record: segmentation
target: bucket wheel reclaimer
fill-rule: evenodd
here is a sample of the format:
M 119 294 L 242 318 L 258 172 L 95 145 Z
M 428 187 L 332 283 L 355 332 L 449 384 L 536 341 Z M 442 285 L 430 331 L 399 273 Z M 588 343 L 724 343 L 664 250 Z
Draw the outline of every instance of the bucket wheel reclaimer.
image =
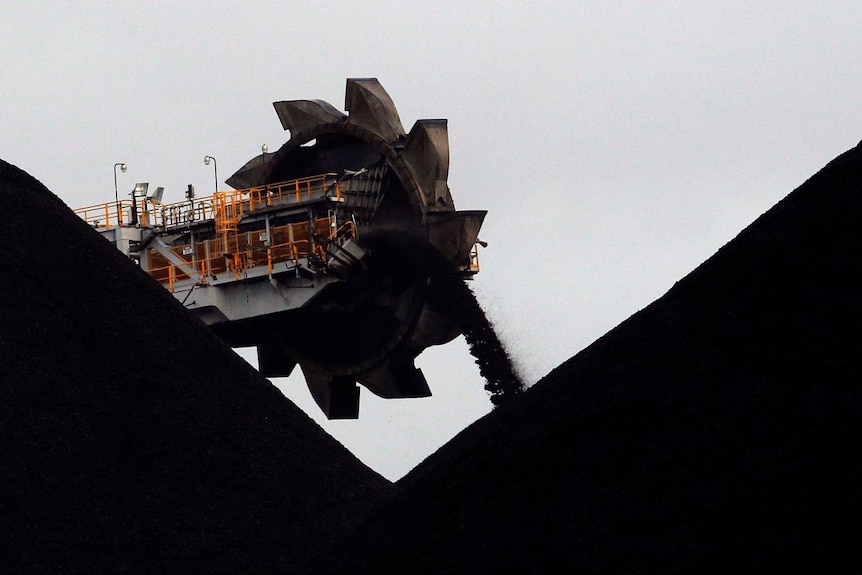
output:
M 294 180 L 317 174 L 335 174 L 340 184 L 341 201 L 335 207 L 339 221 L 352 221 L 352 238 L 326 247 L 326 265 L 309 272 L 308 285 L 300 289 L 313 290 L 297 298 L 298 307 L 247 319 L 211 323 L 211 327 L 232 346 L 257 345 L 260 371 L 264 376 L 287 376 L 298 363 L 315 400 L 329 418 L 358 418 L 359 384 L 383 398 L 425 397 L 431 395 L 427 382 L 413 361 L 425 348 L 450 341 L 461 333 L 455 312 L 447 301 L 445 284 L 469 278 L 477 271 L 472 258 L 485 211 L 456 211 L 448 186 L 449 150 L 446 119 L 418 120 L 406 134 L 391 98 L 376 79 L 347 79 L 344 113 L 322 100 L 299 100 L 274 102 L 275 110 L 290 138 L 278 151 L 253 158 L 226 182 L 236 189 Z M 291 300 L 291 290 L 284 290 L 287 302 Z M 314 279 L 324 274 L 326 282 Z

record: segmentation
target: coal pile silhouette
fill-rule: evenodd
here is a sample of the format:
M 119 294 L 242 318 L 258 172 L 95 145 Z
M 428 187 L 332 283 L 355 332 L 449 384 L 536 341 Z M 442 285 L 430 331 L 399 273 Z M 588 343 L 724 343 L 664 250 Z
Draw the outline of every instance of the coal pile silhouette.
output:
M 604 571 L 857 570 L 862 566 L 862 531 L 858 520 L 862 495 L 862 268 L 862 150 L 858 146 L 835 159 L 661 297 L 558 368 L 534 386 L 472 425 L 397 483 L 403 490 L 354 532 L 305 567 L 311 572 L 372 573 L 527 573 Z
M 175 299 L 92 230 L 35 179 L 0 160 L 0 361 L 0 573 L 253 573 L 292 572 L 305 554 L 351 527 L 390 496 L 394 486 L 362 464 L 181 307 Z
M 500 373 L 484 374 L 505 400 L 393 486 L 360 464 L 229 350 L 175 301 L 26 174 L 0 163 L 0 241 L 0 505 L 0 572 L 435 573 L 598 571 L 858 570 L 862 565 L 858 511 L 862 493 L 862 358 L 862 148 L 856 147 L 833 161 L 658 299 L 523 392 L 494 344 L 474 354 Z M 482 340 L 482 323 L 466 319 L 462 328 Z

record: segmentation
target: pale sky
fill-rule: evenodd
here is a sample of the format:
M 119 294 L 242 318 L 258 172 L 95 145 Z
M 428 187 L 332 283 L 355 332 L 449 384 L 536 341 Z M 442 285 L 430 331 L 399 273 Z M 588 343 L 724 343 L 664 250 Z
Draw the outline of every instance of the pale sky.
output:
M 418 118 L 448 118 L 451 161 L 449 183 L 457 209 L 489 210 L 480 237 L 490 245 L 480 253 L 482 271 L 472 284 L 528 382 L 533 382 L 659 296 L 827 162 L 862 139 L 862 33 L 862 2 L 767 2 L 438 2 L 72 2 L 4 1 L 0 8 L 0 157 L 31 173 L 73 208 L 112 200 L 114 163 L 126 162 L 129 172 L 119 175 L 120 194 L 127 194 L 137 181 L 165 187 L 165 201 L 180 200 L 189 182 L 202 192 L 213 188 L 213 166 L 204 166 L 204 155 L 216 157 L 220 184 L 266 144 L 275 151 L 288 139 L 271 105 L 276 100 L 323 98 L 342 110 L 347 77 L 377 77 L 392 97 L 407 131 Z M 359 421 L 327 422 L 318 412 L 299 375 L 272 381 L 337 439 L 385 477 L 396 480 L 492 406 L 462 338 L 445 346 L 429 349 L 418 359 L 435 397 L 421 400 L 379 400 L 363 389 Z

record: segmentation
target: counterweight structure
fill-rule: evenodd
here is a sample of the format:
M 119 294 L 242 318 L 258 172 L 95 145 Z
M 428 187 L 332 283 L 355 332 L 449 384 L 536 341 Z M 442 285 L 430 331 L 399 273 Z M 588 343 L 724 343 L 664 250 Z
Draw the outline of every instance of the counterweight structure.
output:
M 462 330 L 440 286 L 472 277 L 478 270 L 475 244 L 485 211 L 456 211 L 447 183 L 449 158 L 446 120 L 418 120 L 406 134 L 392 100 L 376 79 L 347 79 L 344 113 L 322 100 L 275 101 L 274 108 L 290 138 L 279 150 L 254 157 L 226 181 L 233 189 L 198 199 L 190 186 L 184 201 L 163 204 L 161 187 L 151 194 L 144 183 L 136 186 L 131 198 L 75 211 L 126 254 L 233 347 L 257 346 L 260 372 L 267 377 L 288 376 L 298 364 L 316 401 L 329 419 L 359 417 L 359 384 L 383 398 L 428 397 L 431 389 L 413 360 L 427 347 L 452 341 Z

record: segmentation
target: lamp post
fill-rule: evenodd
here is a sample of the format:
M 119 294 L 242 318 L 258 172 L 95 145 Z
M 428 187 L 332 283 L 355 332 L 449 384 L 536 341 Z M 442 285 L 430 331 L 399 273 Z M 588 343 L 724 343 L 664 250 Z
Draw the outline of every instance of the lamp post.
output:
M 215 158 L 208 155 L 204 157 L 204 164 L 209 165 L 211 161 L 214 167 L 215 187 L 214 191 L 218 193 L 218 184 L 217 167 L 217 163 Z
M 124 174 L 127 170 L 127 167 L 125 163 L 119 162 L 120 163 L 115 163 L 113 169 L 114 173 L 115 195 L 115 204 L 117 215 L 118 225 L 122 225 L 122 214 L 118 197 L 117 170 L 118 166 Z
M 262 153 L 262 163 L 263 167 L 262 176 L 264 180 L 265 190 L 268 195 L 268 187 L 266 171 L 266 154 L 268 150 L 268 146 L 264 143 L 261 147 Z

